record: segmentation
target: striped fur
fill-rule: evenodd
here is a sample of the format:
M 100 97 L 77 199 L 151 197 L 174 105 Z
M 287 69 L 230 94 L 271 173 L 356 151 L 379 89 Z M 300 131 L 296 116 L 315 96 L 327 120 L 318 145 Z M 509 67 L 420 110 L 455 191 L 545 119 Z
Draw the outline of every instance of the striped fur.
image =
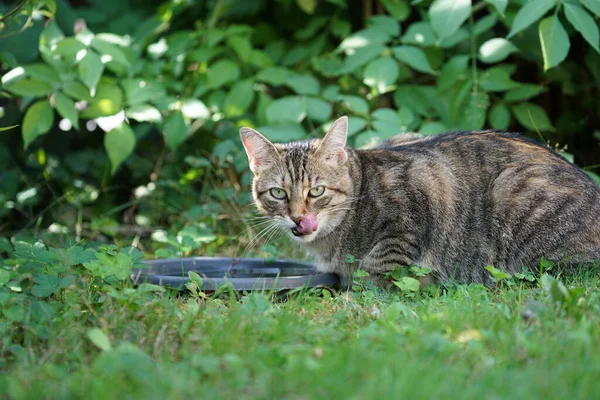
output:
M 596 184 L 581 170 L 551 150 L 516 134 L 489 131 L 452 133 L 422 138 L 400 135 L 371 150 L 356 150 L 346 147 L 347 121 L 346 117 L 338 119 L 325 138 L 281 144 L 272 144 L 256 131 L 242 127 L 241 136 L 254 173 L 253 192 L 259 211 L 276 219 L 290 232 L 295 225 L 292 219 L 309 212 L 318 215 L 319 230 L 303 238 L 291 235 L 317 256 L 320 270 L 338 273 L 348 282 L 352 273 L 344 261 L 347 253 L 361 260 L 361 267 L 375 276 L 381 276 L 398 266 L 418 265 L 431 268 L 433 280 L 489 283 L 489 274 L 483 266 L 491 265 L 510 273 L 521 272 L 524 267 L 537 271 L 541 258 L 578 265 L 600 261 L 600 192 Z M 283 188 L 289 195 L 285 200 L 274 199 L 268 190 L 273 187 Z M 321 197 L 313 198 L 307 195 L 309 188 L 324 185 L 327 189 Z

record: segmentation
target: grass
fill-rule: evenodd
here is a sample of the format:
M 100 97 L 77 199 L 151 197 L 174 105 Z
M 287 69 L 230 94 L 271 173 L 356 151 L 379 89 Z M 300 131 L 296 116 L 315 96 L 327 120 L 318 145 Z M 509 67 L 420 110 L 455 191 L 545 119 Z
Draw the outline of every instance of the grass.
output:
M 488 289 L 478 285 L 431 287 L 410 297 L 400 292 L 382 292 L 359 280 L 356 292 L 335 296 L 321 290 L 297 291 L 282 299 L 267 293 L 251 293 L 239 297 L 227 292 L 216 298 L 193 297 L 147 287 L 138 290 L 100 286 L 85 280 L 53 296 L 68 307 L 50 319 L 38 319 L 32 306 L 22 324 L 1 318 L 0 397 L 12 399 L 109 399 L 118 398 L 169 399 L 191 398 L 246 399 L 287 398 L 296 399 L 331 398 L 547 398 L 592 399 L 600 392 L 600 301 L 598 277 L 581 275 L 564 280 L 566 286 L 550 277 L 527 285 L 521 280 L 509 288 L 501 281 L 498 288 Z

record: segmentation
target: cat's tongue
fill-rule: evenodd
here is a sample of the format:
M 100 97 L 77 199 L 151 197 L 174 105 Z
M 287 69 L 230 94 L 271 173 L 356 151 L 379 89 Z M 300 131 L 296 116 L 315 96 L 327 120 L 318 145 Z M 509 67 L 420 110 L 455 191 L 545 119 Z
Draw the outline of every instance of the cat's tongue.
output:
M 301 219 L 296 229 L 300 234 L 309 234 L 317 230 L 318 224 L 316 216 L 312 213 L 308 213 Z

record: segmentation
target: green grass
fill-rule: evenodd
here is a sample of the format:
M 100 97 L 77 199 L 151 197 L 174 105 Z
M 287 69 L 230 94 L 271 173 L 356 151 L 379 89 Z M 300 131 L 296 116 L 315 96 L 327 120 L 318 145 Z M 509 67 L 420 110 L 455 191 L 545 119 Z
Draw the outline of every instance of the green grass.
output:
M 350 295 L 330 296 L 320 290 L 295 292 L 283 299 L 262 293 L 203 299 L 170 293 L 86 285 L 85 281 L 55 296 L 68 307 L 51 319 L 35 324 L 34 310 L 29 310 L 23 324 L 0 319 L 0 332 L 3 338 L 0 365 L 0 397 L 19 399 L 102 399 L 125 398 L 162 399 L 205 398 L 267 399 L 274 398 L 308 399 L 317 398 L 460 398 L 465 399 L 500 398 L 593 399 L 600 393 L 600 300 L 597 277 L 570 277 L 565 288 L 552 281 L 492 289 L 476 286 L 431 287 L 413 297 L 361 287 Z

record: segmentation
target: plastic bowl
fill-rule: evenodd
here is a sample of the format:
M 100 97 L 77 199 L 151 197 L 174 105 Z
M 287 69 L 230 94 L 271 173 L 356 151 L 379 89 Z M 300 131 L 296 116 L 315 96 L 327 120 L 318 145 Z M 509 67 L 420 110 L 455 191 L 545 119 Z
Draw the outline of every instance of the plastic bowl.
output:
M 278 291 L 297 288 L 312 288 L 339 285 L 338 275 L 327 273 L 319 273 L 313 264 L 291 260 L 280 260 L 268 262 L 263 259 L 237 259 L 221 257 L 191 257 L 193 258 L 170 259 L 163 259 L 144 261 L 150 268 L 134 269 L 131 276 L 135 283 L 144 282 L 184 290 L 186 284 L 189 280 L 188 271 L 194 271 L 203 278 L 203 290 L 214 290 L 221 285 L 229 284 L 236 290 L 273 290 Z

